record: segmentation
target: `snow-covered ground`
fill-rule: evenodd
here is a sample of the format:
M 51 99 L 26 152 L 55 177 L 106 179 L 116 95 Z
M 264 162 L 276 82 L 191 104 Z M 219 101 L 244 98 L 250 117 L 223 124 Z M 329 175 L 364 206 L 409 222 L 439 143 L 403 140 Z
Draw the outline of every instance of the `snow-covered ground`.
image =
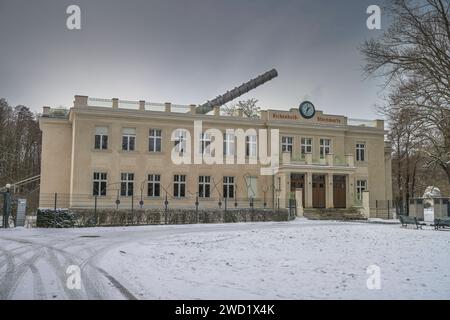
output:
M 28 298 L 33 299 L 81 299 L 85 298 L 140 299 L 426 299 L 450 299 L 450 231 L 403 229 L 397 224 L 314 221 L 299 219 L 292 222 L 249 223 L 229 224 L 70 229 L 0 230 L 0 299 Z M 81 290 L 69 290 L 66 285 L 66 268 L 70 265 L 80 265 L 82 284 Z M 366 283 L 369 276 L 366 271 L 370 265 L 380 266 L 381 290 L 369 290 Z

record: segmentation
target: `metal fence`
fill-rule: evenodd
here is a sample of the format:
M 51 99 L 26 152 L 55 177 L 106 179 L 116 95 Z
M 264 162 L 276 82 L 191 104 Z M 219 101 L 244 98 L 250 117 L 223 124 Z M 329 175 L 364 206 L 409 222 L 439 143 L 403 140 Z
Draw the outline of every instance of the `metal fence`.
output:
M 130 196 L 126 197 L 120 196 L 96 196 L 85 194 L 74 194 L 54 193 L 42 194 L 41 192 L 39 208 L 56 209 L 74 208 L 85 209 L 112 209 L 110 208 L 129 210 L 140 209 L 159 208 L 167 206 L 174 208 L 193 208 L 197 207 L 204 208 L 221 208 L 225 209 L 230 208 L 272 208 L 277 206 L 273 204 L 271 199 L 244 197 L 232 198 L 216 197 L 204 198 L 194 195 L 190 195 L 183 197 L 174 197 L 168 194 L 155 198 L 140 196 Z
M 261 198 L 244 197 L 228 198 L 220 197 L 203 198 L 196 195 L 189 195 L 185 197 L 174 197 L 168 194 L 155 198 L 140 196 L 131 196 L 127 197 L 117 196 L 96 196 L 85 194 L 44 193 L 40 194 L 39 207 L 54 210 L 71 208 L 76 209 L 91 209 L 95 211 L 101 209 L 132 210 L 130 211 L 156 208 L 193 209 L 221 209 L 225 211 L 231 209 L 249 208 L 268 209 L 280 209 L 280 201 L 269 199 L 265 197 Z M 295 199 L 290 199 L 288 208 L 294 215 L 296 212 L 296 203 Z
M 132 196 L 127 197 L 96 196 L 75 194 L 40 194 L 40 208 L 42 209 L 38 215 L 38 219 L 44 220 L 46 226 L 63 227 L 70 223 L 72 213 L 77 216 L 77 223 L 82 226 L 109 225 L 169 224 L 204 223 L 271 221 L 284 221 L 293 219 L 296 215 L 295 200 L 289 202 L 288 209 L 275 206 L 264 199 L 256 198 L 201 198 L 195 195 L 179 198 L 167 195 L 159 198 L 144 198 Z
M 399 202 L 394 200 L 375 200 L 370 202 L 370 213 L 371 217 L 379 218 L 384 219 L 394 219 L 396 216 L 404 214 L 406 211 L 406 207 Z

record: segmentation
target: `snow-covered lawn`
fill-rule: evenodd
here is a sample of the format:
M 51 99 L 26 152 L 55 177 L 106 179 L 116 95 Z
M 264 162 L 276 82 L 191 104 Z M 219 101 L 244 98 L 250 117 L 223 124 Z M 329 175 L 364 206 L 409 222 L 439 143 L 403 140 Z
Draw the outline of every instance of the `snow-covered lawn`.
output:
M 313 299 L 327 298 L 386 299 L 450 298 L 450 232 L 440 232 L 432 230 L 405 230 L 396 225 L 386 225 L 297 221 L 290 224 L 273 225 L 269 228 L 253 228 L 245 230 L 217 230 L 174 235 L 122 245 L 112 252 L 102 262 L 103 266 L 132 285 L 132 290 L 147 298 L 158 299 Z M 367 267 L 374 264 L 381 268 L 381 290 L 368 290 L 366 283 L 368 276 Z
M 4 275 L 0 273 L 0 290 L 10 290 L 3 298 L 19 298 L 27 291 L 29 298 L 126 298 L 135 297 L 141 299 L 421 299 L 425 298 L 450 299 L 450 231 L 403 229 L 397 224 L 350 223 L 299 219 L 292 222 L 268 223 L 165 226 L 56 230 L 0 230 L 0 272 L 5 270 L 14 275 L 19 270 L 24 274 L 8 284 Z M 80 264 L 82 271 L 83 290 L 74 295 L 64 287 L 66 265 Z M 379 265 L 381 273 L 381 290 L 368 290 L 366 283 L 369 276 L 366 271 L 370 265 Z M 8 263 L 3 263 L 2 251 L 10 258 Z M 31 266 L 28 274 L 23 266 L 27 263 Z M 15 269 L 11 267 L 11 260 L 19 266 Z M 27 249 L 27 243 L 32 252 L 18 251 Z M 47 284 L 45 279 L 52 279 L 53 284 Z M 56 274 L 51 277 L 49 269 Z

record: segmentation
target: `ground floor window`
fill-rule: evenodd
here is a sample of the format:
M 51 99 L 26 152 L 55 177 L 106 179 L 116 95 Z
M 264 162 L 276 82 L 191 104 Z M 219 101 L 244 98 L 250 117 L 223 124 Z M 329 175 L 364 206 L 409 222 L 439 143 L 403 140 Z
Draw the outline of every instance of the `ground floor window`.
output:
M 245 178 L 247 189 L 248 198 L 256 198 L 257 196 L 257 177 L 247 177 Z
M 229 176 L 224 176 L 223 179 L 223 197 L 226 198 L 234 198 L 235 189 L 234 178 L 235 177 Z
M 106 196 L 107 177 L 107 173 L 101 172 L 94 172 L 93 177 L 93 195 L 96 196 Z
M 132 173 L 121 173 L 121 196 L 133 196 L 134 178 L 134 174 Z
M 161 178 L 159 174 L 149 174 L 148 177 L 148 197 L 160 197 L 160 182 Z
M 210 183 L 211 177 L 209 176 L 199 176 L 199 183 L 198 187 L 199 197 L 205 198 L 209 198 L 211 196 L 210 191 Z
M 362 201 L 362 196 L 363 192 L 367 190 L 367 181 L 365 180 L 357 180 L 356 189 L 357 200 Z
M 178 175 L 174 175 L 174 197 L 185 197 L 186 195 L 186 175 L 182 175 L 176 174 Z

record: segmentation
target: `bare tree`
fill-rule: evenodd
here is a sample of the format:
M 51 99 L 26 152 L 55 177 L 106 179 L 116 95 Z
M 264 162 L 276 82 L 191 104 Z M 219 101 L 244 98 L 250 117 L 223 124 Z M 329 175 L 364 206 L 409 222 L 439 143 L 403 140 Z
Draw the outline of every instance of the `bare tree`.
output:
M 395 112 L 406 108 L 414 110 L 415 135 L 419 137 L 421 147 L 420 152 L 425 155 L 428 167 L 439 166 L 445 173 L 450 183 L 450 10 L 450 2 L 446 0 L 393 0 L 386 10 L 391 13 L 393 23 L 380 38 L 368 40 L 360 49 L 366 60 L 365 73 L 369 76 L 376 76 L 385 78 L 385 85 L 389 92 L 389 107 Z
M 258 118 L 259 116 L 260 108 L 256 106 L 256 105 L 258 101 L 259 100 L 251 98 L 253 99 L 249 99 L 242 101 L 238 101 L 238 103 L 231 106 L 223 106 L 222 111 L 226 114 L 231 116 L 235 116 L 238 112 L 242 112 L 243 116 L 249 118 Z
M 14 108 L 10 107 L 5 99 L 0 99 L 0 186 L 3 186 L 7 183 L 12 183 L 40 173 L 41 133 L 38 124 L 37 116 L 30 111 L 29 108 L 20 105 Z

